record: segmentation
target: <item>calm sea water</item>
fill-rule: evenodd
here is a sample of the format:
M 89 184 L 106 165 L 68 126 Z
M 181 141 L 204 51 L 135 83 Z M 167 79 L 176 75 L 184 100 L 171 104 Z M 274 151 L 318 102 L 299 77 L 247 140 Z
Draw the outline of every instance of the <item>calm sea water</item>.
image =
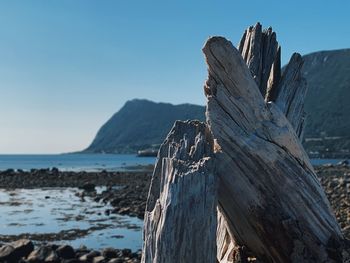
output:
M 0 170 L 13 169 L 20 169 L 25 170 L 56 167 L 60 170 L 65 171 L 97 171 L 101 170 L 114 171 L 122 171 L 132 167 L 137 169 L 137 166 L 147 165 L 155 163 L 155 157 L 137 157 L 136 155 L 116 154 L 54 154 L 52 155 L 0 155 Z
M 25 170 L 56 167 L 63 171 L 99 171 L 103 170 L 112 171 L 122 171 L 130 168 L 137 169 L 138 166 L 154 164 L 156 159 L 155 157 L 137 157 L 136 155 L 110 154 L 58 154 L 56 155 L 0 155 L 0 170 L 13 169 L 20 169 Z M 342 160 L 337 159 L 311 159 L 312 165 L 335 164 Z

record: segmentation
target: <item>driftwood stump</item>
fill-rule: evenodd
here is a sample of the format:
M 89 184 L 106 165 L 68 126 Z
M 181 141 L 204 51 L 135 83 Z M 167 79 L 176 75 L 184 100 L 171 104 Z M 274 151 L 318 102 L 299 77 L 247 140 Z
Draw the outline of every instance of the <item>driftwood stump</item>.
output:
M 208 40 L 203 49 L 208 67 L 208 78 L 204 88 L 207 99 L 207 125 L 196 121 L 177 122 L 160 148 L 148 198 L 145 217 L 144 240 L 142 262 L 246 262 L 245 254 L 252 254 L 262 262 L 341 262 L 342 242 L 343 238 L 328 201 L 300 141 L 302 136 L 305 117 L 303 106 L 307 86 L 300 72 L 302 57 L 295 53 L 281 75 L 281 49 L 271 28 L 263 31 L 259 23 L 245 31 L 237 51 L 229 41 L 221 37 L 213 37 Z
M 267 262 L 338 262 L 341 258 L 341 232 L 322 188 L 293 128 L 281 110 L 273 103 L 265 103 L 257 85 L 241 55 L 228 40 L 220 37 L 209 38 L 203 50 L 208 66 L 209 75 L 205 88 L 208 100 L 207 109 L 207 122 L 219 149 L 216 156 L 217 173 L 219 177 L 219 202 L 227 221 L 229 231 L 239 245 L 244 245 L 259 258 Z
M 265 98 L 265 102 L 273 101 L 282 111 L 293 127 L 299 137 L 300 142 L 302 138 L 305 118 L 304 105 L 304 101 L 306 93 L 306 82 L 301 73 L 301 69 L 303 62 L 300 54 L 294 53 L 282 76 L 281 71 L 281 48 L 277 42 L 276 33 L 272 31 L 271 27 L 262 31 L 262 26 L 258 22 L 254 27 L 252 26 L 245 31 L 239 44 L 238 49 L 247 65 L 256 83 L 259 87 L 260 92 Z M 220 263 L 237 262 L 233 257 L 227 258 L 227 255 L 236 253 L 239 247 L 232 238 L 229 242 L 226 237 L 226 242 L 231 244 L 225 244 L 218 242 L 218 253 L 217 257 Z M 220 220 L 218 220 L 218 229 L 227 227 L 224 217 L 219 213 Z M 218 231 L 218 240 L 222 239 L 219 235 L 229 231 L 219 230 Z M 220 247 L 222 244 L 223 248 Z

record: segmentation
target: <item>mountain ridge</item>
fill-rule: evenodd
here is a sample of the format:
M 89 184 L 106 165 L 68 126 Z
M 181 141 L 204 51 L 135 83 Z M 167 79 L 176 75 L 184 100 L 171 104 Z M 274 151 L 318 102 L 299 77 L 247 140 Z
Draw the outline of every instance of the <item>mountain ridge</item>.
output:
M 123 107 L 108 120 L 99 130 L 95 138 L 88 148 L 83 151 L 87 153 L 98 153 L 102 152 L 111 153 L 134 153 L 141 149 L 148 148 L 154 145 L 159 145 L 165 137 L 176 120 L 198 119 L 204 122 L 204 117 L 205 107 L 187 103 L 176 105 L 160 102 L 156 103 L 146 99 L 134 99 L 126 102 Z
M 307 115 L 303 144 L 310 156 L 315 157 L 343 158 L 343 156 L 350 156 L 350 49 L 339 49 L 314 52 L 303 56 L 304 62 L 302 72 L 308 83 L 308 90 L 305 101 L 305 108 Z M 134 99 L 129 101 L 101 127 L 92 143 L 84 152 L 91 153 L 103 152 L 110 153 L 135 153 L 139 150 L 159 145 L 163 141 L 170 130 L 175 120 L 197 119 L 203 121 L 205 120 L 205 107 L 188 103 L 176 105 L 160 102 L 156 103 L 146 99 Z

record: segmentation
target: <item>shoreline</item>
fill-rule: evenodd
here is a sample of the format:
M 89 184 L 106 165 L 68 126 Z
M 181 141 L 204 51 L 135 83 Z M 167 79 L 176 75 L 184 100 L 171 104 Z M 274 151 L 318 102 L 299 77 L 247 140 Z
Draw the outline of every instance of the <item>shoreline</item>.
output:
M 44 244 L 40 246 L 36 246 L 32 241 L 25 239 L 21 239 L 7 244 L 0 244 L 0 262 L 17 262 L 26 263 L 49 262 L 67 262 L 73 263 L 77 262 L 84 263 L 92 263 L 90 262 L 101 263 L 105 262 L 112 263 L 120 263 L 124 262 L 131 263 L 139 263 L 141 260 L 141 250 L 133 252 L 129 249 L 106 248 L 101 250 L 97 250 L 89 249 L 84 246 L 75 249 L 71 246 L 66 244 L 62 245 L 52 244 Z
M 104 170 L 100 171 L 61 171 L 57 168 L 37 169 L 32 169 L 29 171 L 10 169 L 0 171 L 0 188 L 7 189 L 17 189 L 15 188 L 25 189 L 49 187 L 74 187 L 83 188 L 85 183 L 92 184 L 96 186 L 108 186 L 130 184 L 135 184 L 144 181 L 144 177 L 151 177 L 154 165 L 147 165 L 145 166 L 137 166 L 135 167 L 131 166 L 124 171 L 108 171 Z
M 109 172 L 105 171 L 99 172 L 70 172 L 60 171 L 56 168 L 50 169 L 42 169 L 27 171 L 18 171 L 12 170 L 0 171 L 0 188 L 5 189 L 35 189 L 55 187 L 74 187 L 82 189 L 79 195 L 81 199 L 87 198 L 105 204 L 110 204 L 113 208 L 106 208 L 105 213 L 109 215 L 115 214 L 126 215 L 143 219 L 151 176 L 153 169 L 149 168 L 142 171 Z M 334 164 L 315 166 L 315 170 L 329 200 L 339 223 L 346 238 L 350 239 L 350 166 L 346 163 L 335 165 Z M 12 235 L 5 240 L 0 238 L 0 242 L 13 242 L 22 238 L 31 238 L 30 236 L 20 235 Z M 140 251 L 134 252 L 135 257 L 120 262 L 140 262 Z M 106 186 L 105 190 L 100 192 L 96 191 L 96 186 Z M 41 239 L 40 233 L 36 239 Z M 98 253 L 101 258 L 102 252 L 101 251 Z M 44 241 L 49 241 L 42 237 Z M 40 243 L 40 247 L 45 246 Z
M 124 172 L 70 172 L 60 171 L 56 168 L 50 169 L 34 169 L 30 171 L 18 171 L 11 169 L 4 171 L 0 171 L 0 191 L 6 191 L 19 189 L 78 188 L 82 189 L 76 194 L 83 202 L 91 200 L 105 204 L 104 213 L 111 216 L 114 214 L 125 215 L 138 218 L 143 219 L 151 176 L 154 167 L 147 166 L 141 171 L 132 170 Z M 1 260 L 1 243 L 6 243 L 2 246 L 6 246 L 13 242 L 23 239 L 30 240 L 40 250 L 45 249 L 53 243 L 61 239 L 69 245 L 70 239 L 74 239 L 89 232 L 89 230 L 72 229 L 72 231 L 62 231 L 55 233 L 42 233 L 38 234 L 32 233 L 25 233 L 17 235 L 0 235 L 0 262 Z M 132 251 L 128 248 L 114 248 L 117 252 L 112 254 L 119 257 L 112 262 L 140 262 L 141 251 Z M 92 249 L 85 249 L 86 254 L 93 252 L 96 256 L 101 258 L 103 254 L 103 249 L 99 251 Z M 97 191 L 99 187 L 104 187 L 104 191 Z M 79 255 L 79 247 L 75 249 Z M 57 248 L 60 245 L 52 245 Z M 121 251 L 129 251 L 123 254 Z

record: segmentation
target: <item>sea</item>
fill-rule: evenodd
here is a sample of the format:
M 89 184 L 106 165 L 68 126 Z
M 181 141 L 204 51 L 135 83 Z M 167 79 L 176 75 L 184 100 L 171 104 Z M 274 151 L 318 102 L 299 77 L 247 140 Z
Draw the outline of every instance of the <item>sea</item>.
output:
M 132 169 L 137 170 L 138 166 L 141 170 L 142 166 L 154 164 L 156 159 L 155 157 L 138 157 L 137 155 L 127 154 L 47 154 L 43 155 L 25 154 L 8 155 L 0 154 L 0 171 L 11 169 L 20 169 L 24 170 L 37 169 L 43 169 L 55 167 L 62 171 L 100 171 L 104 170 L 109 171 L 124 171 Z M 311 159 L 311 163 L 314 165 L 335 164 L 341 161 L 340 159 Z
M 43 169 L 56 167 L 61 171 L 100 171 L 104 170 L 109 171 L 124 171 L 132 169 L 142 168 L 142 166 L 147 165 L 154 164 L 157 158 L 153 157 L 139 157 L 134 154 L 0 154 L 0 171 L 11 169 L 19 169 L 27 171 L 31 169 Z M 311 159 L 311 163 L 314 165 L 335 164 L 341 161 L 340 159 Z
M 104 170 L 109 171 L 123 171 L 131 169 L 136 169 L 145 165 L 155 164 L 156 157 L 138 157 L 137 155 L 127 154 L 47 154 L 43 155 L 41 154 L 24 154 L 6 155 L 2 154 L 0 157 L 0 171 L 10 169 L 19 169 L 27 171 L 31 169 L 43 169 L 55 167 L 62 171 L 100 171 Z

